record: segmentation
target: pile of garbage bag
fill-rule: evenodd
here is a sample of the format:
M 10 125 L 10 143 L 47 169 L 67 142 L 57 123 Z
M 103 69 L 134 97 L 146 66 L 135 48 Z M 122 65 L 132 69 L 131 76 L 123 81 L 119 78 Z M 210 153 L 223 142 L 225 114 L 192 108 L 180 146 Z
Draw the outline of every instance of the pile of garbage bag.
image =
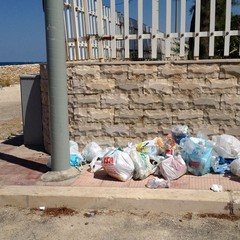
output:
M 79 154 L 76 142 L 70 141 L 70 166 L 77 166 L 88 163 L 93 174 L 101 169 L 105 170 L 107 174 L 121 181 L 127 181 L 132 178 L 135 180 L 141 180 L 146 178 L 150 175 L 156 176 L 148 182 L 147 187 L 155 188 L 158 187 L 170 187 L 170 181 L 177 179 L 187 173 L 199 176 L 210 173 L 221 174 L 229 172 L 240 177 L 240 141 L 233 136 L 225 134 L 214 136 L 210 139 L 208 139 L 199 133 L 196 137 L 190 136 L 187 125 L 178 125 L 173 127 L 171 133 L 165 136 L 158 137 L 135 144 L 130 143 L 124 148 L 114 147 L 102 148 L 95 142 L 89 142 Z M 162 178 L 160 181 L 158 177 Z

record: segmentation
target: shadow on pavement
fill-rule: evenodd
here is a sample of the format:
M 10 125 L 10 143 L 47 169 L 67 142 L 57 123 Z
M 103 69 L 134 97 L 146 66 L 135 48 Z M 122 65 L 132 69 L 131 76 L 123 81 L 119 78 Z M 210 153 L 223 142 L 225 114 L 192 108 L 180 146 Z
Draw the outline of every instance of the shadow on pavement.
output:
M 10 163 L 19 165 L 32 170 L 40 172 L 45 173 L 49 171 L 49 168 L 44 164 L 40 163 L 25 159 L 21 158 L 11 155 L 3 153 L 0 153 L 0 159 L 4 161 L 6 161 Z
M 22 133 L 21 135 L 17 135 L 10 138 L 2 142 L 3 144 L 15 146 L 19 146 L 24 145 L 24 136 Z M 45 146 L 39 145 L 25 145 L 26 148 L 37 151 L 44 152 L 46 153 L 44 147 Z

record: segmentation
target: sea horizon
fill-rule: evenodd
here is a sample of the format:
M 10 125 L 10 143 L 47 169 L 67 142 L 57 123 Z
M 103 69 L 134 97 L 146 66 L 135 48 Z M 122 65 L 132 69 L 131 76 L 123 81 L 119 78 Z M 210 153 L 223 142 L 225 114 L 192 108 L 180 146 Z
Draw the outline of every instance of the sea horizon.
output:
M 23 62 L 0 62 L 0 66 L 4 66 L 15 65 L 21 65 L 32 64 L 36 64 L 45 63 L 43 61 L 41 62 L 42 61 L 37 62 L 33 61 L 35 62 L 27 62 L 21 61 Z

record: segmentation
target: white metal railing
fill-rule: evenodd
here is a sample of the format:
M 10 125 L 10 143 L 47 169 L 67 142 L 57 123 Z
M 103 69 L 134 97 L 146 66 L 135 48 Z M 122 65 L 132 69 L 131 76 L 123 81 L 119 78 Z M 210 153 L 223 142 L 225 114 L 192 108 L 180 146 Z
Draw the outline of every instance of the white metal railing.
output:
M 209 31 L 200 31 L 201 0 L 195 0 L 195 32 L 186 32 L 186 14 L 188 10 L 186 8 L 186 0 L 177 0 L 180 7 L 178 12 L 179 16 L 176 20 L 179 21 L 179 29 L 172 31 L 172 26 L 173 16 L 177 13 L 172 11 L 172 0 L 137 0 L 137 19 L 135 20 L 129 17 L 129 0 L 123 0 L 124 8 L 124 13 L 116 12 L 116 0 L 110 0 L 110 7 L 103 6 L 102 0 L 64 0 L 64 15 L 66 38 L 67 60 L 73 60 L 96 59 L 158 59 L 168 59 L 173 57 L 174 53 L 172 50 L 173 45 L 177 43 L 179 50 L 176 57 L 186 59 L 187 54 L 186 47 L 186 43 L 189 38 L 193 38 L 194 42 L 193 57 L 198 60 L 200 49 L 200 38 L 209 38 L 209 57 L 214 56 L 215 37 L 220 37 L 224 38 L 224 56 L 229 56 L 230 38 L 233 36 L 240 36 L 240 29 L 231 30 L 231 23 L 232 0 L 226 0 L 226 8 L 225 29 L 222 31 L 215 31 L 216 0 L 210 0 L 210 22 Z M 152 11 L 152 17 L 151 26 L 146 26 L 143 22 L 143 1 L 151 1 Z M 165 1 L 166 12 L 165 27 L 165 32 L 159 31 L 159 8 L 161 1 Z

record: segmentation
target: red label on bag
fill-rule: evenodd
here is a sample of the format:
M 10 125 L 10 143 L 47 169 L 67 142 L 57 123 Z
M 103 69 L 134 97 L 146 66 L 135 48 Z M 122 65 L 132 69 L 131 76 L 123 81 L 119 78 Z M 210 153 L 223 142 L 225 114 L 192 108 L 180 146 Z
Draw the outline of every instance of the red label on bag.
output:
M 113 157 L 104 157 L 103 162 L 104 164 L 109 165 L 113 165 Z

